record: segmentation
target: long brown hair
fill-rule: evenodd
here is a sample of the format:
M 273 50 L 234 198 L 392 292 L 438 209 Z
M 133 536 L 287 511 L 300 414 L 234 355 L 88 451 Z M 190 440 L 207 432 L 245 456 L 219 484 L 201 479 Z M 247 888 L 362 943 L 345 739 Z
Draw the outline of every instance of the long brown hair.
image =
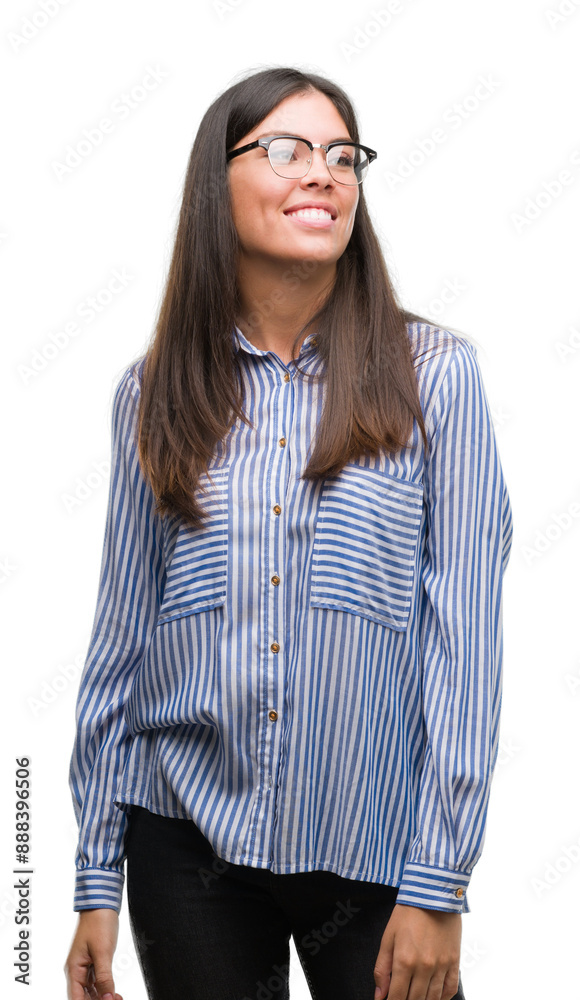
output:
M 322 76 L 285 67 L 261 70 L 231 86 L 208 107 L 197 132 L 189 159 L 171 262 L 151 345 L 146 352 L 141 385 L 138 434 L 140 464 L 153 489 L 158 514 L 176 513 L 195 527 L 203 526 L 204 510 L 194 492 L 218 442 L 224 438 L 236 418 L 252 426 L 243 409 L 242 378 L 232 339 L 239 303 L 236 282 L 236 263 L 239 243 L 231 212 L 226 153 L 287 97 L 317 89 L 334 103 L 355 143 L 360 141 L 355 111 L 344 90 Z M 303 478 L 315 480 L 338 474 L 346 463 L 367 453 L 376 456 L 381 448 L 394 452 L 407 444 L 415 416 L 427 451 L 428 444 L 406 322 L 431 321 L 403 309 L 397 300 L 378 239 L 371 222 L 361 187 L 350 241 L 336 265 L 336 278 L 324 303 L 296 335 L 292 352 L 313 323 L 327 385 L 325 406 Z

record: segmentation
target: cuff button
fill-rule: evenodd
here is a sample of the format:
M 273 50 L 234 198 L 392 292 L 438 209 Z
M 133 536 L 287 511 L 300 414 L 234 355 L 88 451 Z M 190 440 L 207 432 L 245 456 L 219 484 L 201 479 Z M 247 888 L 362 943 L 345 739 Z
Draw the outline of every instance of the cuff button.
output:
M 464 893 L 464 889 L 462 888 L 457 888 L 455 891 L 455 896 L 459 898 L 461 898 L 462 897 Z

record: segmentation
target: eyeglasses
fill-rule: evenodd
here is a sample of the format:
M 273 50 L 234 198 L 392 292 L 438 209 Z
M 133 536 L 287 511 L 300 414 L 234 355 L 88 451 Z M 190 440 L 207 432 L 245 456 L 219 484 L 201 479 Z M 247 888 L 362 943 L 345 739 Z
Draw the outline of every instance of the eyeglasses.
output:
M 294 179 L 306 176 L 312 163 L 312 154 L 315 147 L 324 150 L 326 154 L 326 164 L 333 179 L 339 183 L 349 185 L 356 185 L 362 183 L 371 162 L 377 158 L 377 152 L 358 143 L 346 143 L 338 141 L 324 145 L 290 135 L 264 137 L 227 153 L 227 162 L 236 156 L 258 147 L 264 148 L 268 153 L 269 162 L 275 173 L 284 178 Z

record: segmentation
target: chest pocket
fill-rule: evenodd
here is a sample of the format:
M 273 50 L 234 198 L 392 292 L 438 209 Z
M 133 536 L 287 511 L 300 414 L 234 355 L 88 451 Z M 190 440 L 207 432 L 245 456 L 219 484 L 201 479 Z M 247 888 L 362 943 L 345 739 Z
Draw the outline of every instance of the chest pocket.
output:
M 166 578 L 164 592 L 158 616 L 157 625 L 190 614 L 209 610 L 224 603 L 226 598 L 228 550 L 228 498 L 229 464 L 209 467 L 210 478 L 206 472 L 200 476 L 196 495 L 207 514 L 203 527 L 196 529 L 180 520 L 169 530 L 166 551 Z
M 423 506 L 423 489 L 421 485 L 387 475 L 375 469 L 346 465 L 337 476 L 325 481 L 321 494 L 312 552 L 310 603 L 312 607 L 335 609 L 359 615 L 399 631 L 405 631 L 409 616 L 414 575 L 415 557 Z

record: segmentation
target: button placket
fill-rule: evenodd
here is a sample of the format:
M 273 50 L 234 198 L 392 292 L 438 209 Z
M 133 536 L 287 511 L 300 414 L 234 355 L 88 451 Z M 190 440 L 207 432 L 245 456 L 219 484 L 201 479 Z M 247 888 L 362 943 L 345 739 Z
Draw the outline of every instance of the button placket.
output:
M 275 756 L 281 745 L 279 724 L 285 689 L 283 652 L 279 639 L 285 634 L 282 569 L 285 564 L 285 541 L 281 502 L 276 502 L 286 496 L 288 487 L 290 458 L 287 448 L 292 410 L 292 378 L 286 370 L 279 378 L 277 389 L 279 404 L 276 409 L 277 424 L 272 427 L 274 454 L 271 469 L 271 480 L 267 493 L 268 516 L 269 520 L 267 554 L 268 565 L 263 568 L 267 607 L 263 620 L 268 623 L 267 641 L 268 645 L 268 683 L 266 693 L 267 702 L 265 706 L 268 722 L 267 737 L 264 742 L 263 776 L 265 791 L 271 791 L 274 786 L 278 763 Z M 275 813 L 275 802 L 270 801 L 270 807 Z M 273 812 L 272 821 L 275 826 L 275 816 Z

